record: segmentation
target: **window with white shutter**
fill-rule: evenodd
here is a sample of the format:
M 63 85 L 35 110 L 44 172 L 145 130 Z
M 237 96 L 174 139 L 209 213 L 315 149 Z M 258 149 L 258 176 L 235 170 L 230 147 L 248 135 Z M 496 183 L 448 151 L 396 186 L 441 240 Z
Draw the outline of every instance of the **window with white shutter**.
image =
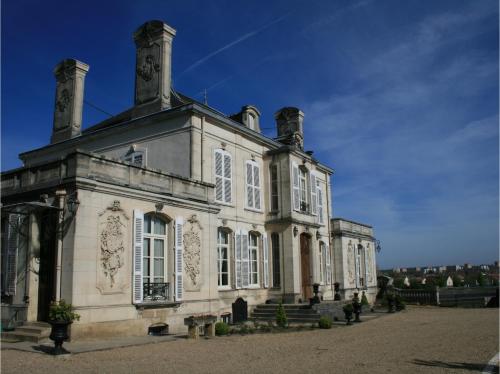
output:
M 226 151 L 221 149 L 217 149 L 214 154 L 215 166 L 215 199 L 217 202 L 230 203 L 232 202 L 232 158 L 230 154 Z
M 221 228 L 218 228 L 217 239 L 217 261 L 218 287 L 223 288 L 229 288 L 229 279 L 230 275 L 229 268 L 229 233 L 225 231 Z
M 317 180 L 316 176 L 313 171 L 310 174 L 310 185 L 311 199 L 310 197 L 311 205 L 311 214 L 316 215 L 317 213 L 317 187 L 316 180 Z
M 325 223 L 324 222 L 324 210 L 323 205 L 324 207 L 323 198 L 323 191 L 320 185 L 320 181 L 316 179 L 317 201 L 317 208 L 318 222 L 321 224 Z
M 324 277 L 325 266 L 324 268 L 325 262 L 325 252 L 324 243 L 322 242 L 320 242 L 319 247 L 319 280 L 320 284 L 324 284 L 324 280 L 325 276 Z
M 263 275 L 264 287 L 267 288 L 269 287 L 269 247 L 267 234 L 263 234 Z
M 182 217 L 176 217 L 175 222 L 175 300 L 178 301 L 182 300 L 183 296 L 183 226 L 184 222 Z
M 259 250 L 258 245 L 258 236 L 254 233 L 250 233 L 248 236 L 248 242 L 249 264 L 249 286 L 259 287 L 259 253 L 258 255 Z
M 300 195 L 299 176 L 299 169 L 297 164 L 296 163 L 292 163 L 292 191 L 293 209 L 297 211 L 300 211 Z
M 260 168 L 258 164 L 254 161 L 247 161 L 245 165 L 246 177 L 246 207 L 252 209 L 261 210 L 261 197 L 260 174 Z
M 144 219 L 144 215 L 142 211 L 138 210 L 134 210 L 134 231 L 133 235 L 134 239 L 134 262 L 133 285 L 133 299 L 134 303 L 141 303 L 143 300 L 143 284 L 142 280 L 143 254 L 143 239 Z
M 279 208 L 279 198 L 278 177 L 278 164 L 274 164 L 270 166 L 270 180 L 271 186 L 270 190 L 271 196 L 271 211 L 277 211 Z

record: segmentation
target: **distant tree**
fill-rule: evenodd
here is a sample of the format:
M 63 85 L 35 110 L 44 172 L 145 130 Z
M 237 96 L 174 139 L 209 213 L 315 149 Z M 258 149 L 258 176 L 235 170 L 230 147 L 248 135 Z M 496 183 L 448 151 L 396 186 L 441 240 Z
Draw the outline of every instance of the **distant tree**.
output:
M 423 288 L 423 286 L 421 282 L 417 281 L 417 279 L 415 278 L 411 278 L 410 281 L 410 289 L 419 289 Z
M 394 278 L 394 287 L 399 288 L 405 288 L 404 283 L 404 279 L 400 278 L 396 278 L 395 280 Z
M 446 283 L 447 277 L 444 275 L 442 274 L 437 277 L 436 276 L 435 282 L 438 287 L 446 287 Z
M 482 272 L 479 272 L 477 275 L 477 284 L 481 287 L 482 287 L 486 286 L 487 282 L 487 280 L 485 276 Z
M 452 281 L 453 279 L 453 285 L 454 287 L 458 287 L 462 286 L 462 282 L 463 283 L 461 278 L 456 275 L 453 275 Z

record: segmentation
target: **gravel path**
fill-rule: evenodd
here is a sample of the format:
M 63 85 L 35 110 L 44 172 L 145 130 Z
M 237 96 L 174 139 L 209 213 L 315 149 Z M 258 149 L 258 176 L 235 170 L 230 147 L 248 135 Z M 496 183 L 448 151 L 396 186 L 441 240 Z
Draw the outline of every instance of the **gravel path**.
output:
M 78 354 L 63 358 L 57 358 L 47 355 L 9 350 L 2 351 L 2 373 L 191 373 L 351 373 L 448 373 L 481 372 L 488 362 L 498 351 L 499 332 L 498 309 L 462 309 L 427 307 L 410 307 L 409 311 L 388 315 L 348 327 L 337 327 L 330 330 L 318 330 L 273 334 L 221 337 L 209 340 L 201 339 L 197 341 L 185 340 Z

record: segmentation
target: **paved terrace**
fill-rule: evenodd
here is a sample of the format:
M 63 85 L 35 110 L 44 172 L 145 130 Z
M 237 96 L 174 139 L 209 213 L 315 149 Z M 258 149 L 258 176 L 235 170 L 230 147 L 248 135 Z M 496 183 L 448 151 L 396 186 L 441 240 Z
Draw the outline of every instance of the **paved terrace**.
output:
M 67 357 L 53 357 L 46 354 L 7 349 L 8 344 L 3 344 L 1 369 L 3 373 L 49 372 L 54 373 L 233 373 L 241 372 L 252 373 L 461 373 L 473 372 L 481 373 L 498 350 L 499 332 L 498 309 L 464 309 L 429 307 L 410 307 L 407 311 L 371 319 L 363 323 L 347 327 L 336 325 L 330 330 L 313 330 L 274 334 L 237 335 L 198 340 L 174 339 L 159 340 L 154 344 L 143 344 L 152 340 L 134 341 L 140 345 L 96 351 L 73 354 Z M 106 346 L 95 341 L 95 348 Z M 117 340 L 113 346 L 120 345 Z

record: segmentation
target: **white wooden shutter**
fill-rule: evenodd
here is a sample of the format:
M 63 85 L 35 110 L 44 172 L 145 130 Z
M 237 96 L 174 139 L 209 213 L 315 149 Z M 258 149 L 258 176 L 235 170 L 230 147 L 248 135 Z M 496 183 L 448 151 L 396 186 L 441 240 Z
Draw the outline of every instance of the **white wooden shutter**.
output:
M 17 277 L 17 263 L 19 243 L 20 219 L 20 214 L 10 214 L 8 218 L 7 239 L 7 273 L 5 289 L 7 295 L 15 295 L 16 291 Z
M 232 201 L 232 170 L 231 157 L 226 151 L 224 154 L 224 202 L 229 203 L 233 202 Z
M 300 209 L 300 197 L 299 178 L 299 171 L 298 166 L 296 163 L 292 163 L 292 189 L 293 209 L 299 211 Z
M 134 240 L 134 260 L 133 287 L 133 299 L 134 303 L 141 303 L 143 300 L 143 283 L 142 279 L 143 275 L 143 241 L 144 219 L 144 215 L 142 211 L 138 210 L 134 210 L 134 234 L 133 232 Z
M 324 223 L 323 218 L 323 193 L 322 189 L 319 185 L 319 183 L 318 182 L 317 191 L 318 210 L 318 220 L 320 224 Z
M 364 277 L 365 275 L 365 280 L 364 284 L 367 288 L 368 284 L 368 272 L 367 253 L 370 249 L 369 247 L 365 247 L 364 251 L 363 249 L 364 261 L 364 266 L 365 272 Z
M 175 300 L 178 301 L 182 300 L 183 294 L 183 222 L 183 217 L 176 217 L 175 222 Z
M 269 247 L 267 234 L 263 233 L 263 273 L 264 287 L 267 288 L 269 287 Z
M 255 209 L 261 209 L 261 205 L 260 176 L 260 169 L 258 165 L 254 164 L 253 167 L 253 172 L 254 192 L 254 205 Z
M 355 255 L 355 276 L 356 288 L 359 288 L 360 284 L 360 263 L 358 254 L 358 250 L 356 247 L 354 251 Z
M 215 200 L 218 201 L 224 201 L 223 190 L 223 156 L 221 151 L 219 150 L 215 150 Z
M 326 265 L 326 284 L 331 284 L 331 279 L 332 271 L 331 273 L 332 266 L 331 262 L 330 249 L 328 244 L 325 244 L 325 251 L 326 257 L 325 261 Z
M 242 245 L 241 240 L 242 236 L 241 234 L 241 230 L 237 229 L 239 230 L 236 230 L 235 239 L 235 285 L 237 289 L 243 288 L 242 287 Z
M 317 191 L 316 176 L 313 171 L 310 174 L 310 184 L 311 200 L 310 198 L 311 204 L 311 214 L 316 215 L 317 213 Z
M 250 208 L 254 208 L 254 191 L 253 174 L 253 170 L 252 163 L 248 161 L 246 163 L 246 193 L 247 191 L 246 198 L 246 206 Z
M 241 272 L 242 284 L 242 288 L 247 288 L 249 285 L 249 273 L 250 275 L 249 266 L 249 255 L 248 236 L 248 232 L 241 230 L 241 249 L 242 253 L 241 260 Z

